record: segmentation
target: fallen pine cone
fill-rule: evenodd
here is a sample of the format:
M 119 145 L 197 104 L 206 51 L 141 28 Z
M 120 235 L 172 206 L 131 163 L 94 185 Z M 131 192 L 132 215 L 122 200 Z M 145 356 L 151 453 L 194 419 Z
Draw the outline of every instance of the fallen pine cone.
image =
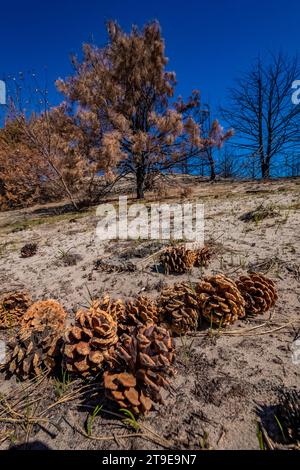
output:
M 202 248 L 195 250 L 195 263 L 194 265 L 198 267 L 207 267 L 213 255 L 213 253 L 211 249 L 208 245 L 204 245 Z
M 126 372 L 118 373 L 111 373 L 106 371 L 103 376 L 104 380 L 104 387 L 106 391 L 106 395 L 112 400 L 117 402 L 120 407 L 126 409 L 130 409 L 137 414 L 145 414 L 151 410 L 153 403 L 151 399 L 145 395 L 142 390 L 140 391 L 137 390 L 137 381 L 134 375 Z
M 6 361 L 2 369 L 10 375 L 15 375 L 23 380 L 40 374 L 44 371 L 51 371 L 57 366 L 61 357 L 62 331 L 56 330 L 46 325 L 44 328 L 38 330 L 30 329 L 19 333 L 15 339 L 7 345 L 8 352 L 6 357 Z
M 32 304 L 31 307 L 27 310 L 22 319 L 21 326 L 21 332 L 30 329 L 39 330 L 43 330 L 46 326 L 50 326 L 54 331 L 58 330 L 62 331 L 65 328 L 66 312 L 58 301 L 51 299 L 42 301 L 38 301 Z
M 188 271 L 193 267 L 196 260 L 196 256 L 194 251 L 186 248 L 183 246 L 177 246 L 175 247 L 169 247 L 161 254 L 160 261 L 163 267 L 165 273 L 168 274 L 173 273 L 180 274 L 184 273 Z
M 34 256 L 37 252 L 37 244 L 35 243 L 27 243 L 29 244 L 25 244 L 21 249 L 21 250 L 20 254 L 22 258 L 25 258 Z
M 23 379 L 40 374 L 45 370 L 53 370 L 61 359 L 61 354 L 62 338 L 65 326 L 66 313 L 60 304 L 54 300 L 38 301 L 33 304 L 22 317 L 20 330 L 15 339 L 7 345 L 9 350 L 4 368 L 9 374 L 14 374 Z
M 107 263 L 103 260 L 99 259 L 94 262 L 94 269 L 98 271 L 103 271 L 109 273 L 117 273 L 130 272 L 134 272 L 138 269 L 137 268 L 134 264 L 130 262 L 121 264 L 113 264 Z
M 114 321 L 123 323 L 126 319 L 126 308 L 125 304 L 121 299 L 113 300 L 112 300 L 108 294 L 106 294 L 99 299 L 94 300 L 92 305 L 94 309 L 99 309 L 106 312 L 110 315 L 111 315 Z
M 20 292 L 19 291 L 6 293 L 1 296 L 0 303 L 0 329 L 5 329 L 14 327 L 20 324 L 22 320 L 25 313 L 31 304 L 31 300 L 29 294 L 26 292 Z
M 203 281 L 199 282 L 196 286 L 196 291 L 200 308 L 201 315 L 211 323 L 224 327 L 245 316 L 245 302 L 235 282 L 223 275 L 219 274 L 218 275 L 205 277 Z
M 126 304 L 126 310 L 125 323 L 122 324 L 124 330 L 128 326 L 145 325 L 151 323 L 157 323 L 159 314 L 157 306 L 155 302 L 146 296 L 139 296 L 133 300 L 128 301 Z
M 135 413 L 144 413 L 150 410 L 154 402 L 162 402 L 161 392 L 161 388 L 165 388 L 168 384 L 168 377 L 173 374 L 174 350 L 174 345 L 169 331 L 154 324 L 143 326 L 131 327 L 128 332 L 121 336 L 114 355 L 114 367 L 118 369 L 121 373 L 126 372 L 126 378 L 130 381 L 125 383 L 119 381 L 120 374 L 109 373 L 105 375 L 106 379 L 104 383 L 107 396 L 118 403 L 122 407 L 128 408 Z
M 199 307 L 196 293 L 194 289 L 189 285 L 185 283 L 178 283 L 173 286 L 165 288 L 162 292 L 158 300 L 160 316 L 160 321 L 164 324 L 166 323 L 173 333 L 180 335 L 187 333 L 185 332 L 196 330 L 198 325 Z
M 114 350 L 114 347 L 118 340 L 117 331 L 117 323 L 110 314 L 92 305 L 90 309 L 86 311 L 80 310 L 76 315 L 75 319 L 76 321 L 75 326 L 70 327 L 67 331 L 65 336 L 64 359 L 65 366 L 67 370 L 81 376 L 85 377 L 99 373 L 103 369 L 104 363 L 110 360 Z
M 275 303 L 278 298 L 274 282 L 270 279 L 265 276 L 261 273 L 249 273 L 249 275 L 240 277 L 237 282 L 237 286 L 241 293 L 244 299 L 246 304 L 245 308 L 247 313 L 251 314 L 255 314 L 263 313 L 270 309 Z

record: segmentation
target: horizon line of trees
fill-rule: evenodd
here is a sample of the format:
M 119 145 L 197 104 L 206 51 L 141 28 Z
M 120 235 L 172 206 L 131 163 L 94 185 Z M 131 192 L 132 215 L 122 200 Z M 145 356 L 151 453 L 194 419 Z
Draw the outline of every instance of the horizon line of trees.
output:
M 289 59 L 281 54 L 271 55 L 268 64 L 259 59 L 230 92 L 228 108 L 218 110 L 229 130 L 224 130 L 218 119 L 213 119 L 209 107 L 201 103 L 199 91 L 193 90 L 187 101 L 181 97 L 175 98 L 176 77 L 174 72 L 166 71 L 167 61 L 164 43 L 158 22 L 147 23 L 141 31 L 134 25 L 129 34 L 122 31 L 118 24 L 110 21 L 107 25 L 108 41 L 104 48 L 85 43 L 82 60 L 72 57 L 73 74 L 65 79 L 58 79 L 56 84 L 64 99 L 59 106 L 51 107 L 48 101 L 47 89 L 41 89 L 34 78 L 32 94 L 37 100 L 32 111 L 33 99 L 24 100 L 25 77 L 21 76 L 13 82 L 15 88 L 9 97 L 4 127 L 0 131 L 0 210 L 67 197 L 76 209 L 85 204 L 97 203 L 124 177 L 130 175 L 134 178 L 137 199 L 143 199 L 146 191 L 155 187 L 155 182 L 163 175 L 174 172 L 197 174 L 215 180 L 218 176 L 226 178 L 238 177 L 265 178 L 276 176 L 276 166 L 280 161 L 280 177 L 285 166 L 290 176 L 298 176 L 300 168 L 300 107 L 292 103 L 292 83 L 300 76 L 297 58 Z

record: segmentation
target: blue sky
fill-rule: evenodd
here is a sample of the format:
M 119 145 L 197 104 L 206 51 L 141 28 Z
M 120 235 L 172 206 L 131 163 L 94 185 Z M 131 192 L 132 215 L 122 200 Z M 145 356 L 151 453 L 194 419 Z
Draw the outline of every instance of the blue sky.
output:
M 129 29 L 132 23 L 142 26 L 145 22 L 155 18 L 159 20 L 166 43 L 166 52 L 169 59 L 169 69 L 176 72 L 178 81 L 177 94 L 187 96 L 192 89 L 200 89 L 204 101 L 209 101 L 214 106 L 225 101 L 226 89 L 233 84 L 234 78 L 249 67 L 251 63 L 259 53 L 263 54 L 268 50 L 285 52 L 291 55 L 296 54 L 300 46 L 300 2 L 296 0 L 216 0 L 212 1 L 194 0 L 177 1 L 163 0 L 154 0 L 147 2 L 132 0 L 113 0 L 107 1 L 87 0 L 83 1 L 57 0 L 29 0 L 25 1 L 16 0 L 1 2 L 0 19 L 0 78 L 6 75 L 12 75 L 34 69 L 43 82 L 44 69 L 46 67 L 51 101 L 56 104 L 60 99 L 54 88 L 54 80 L 58 77 L 64 77 L 70 73 L 71 69 L 69 58 L 70 53 L 80 53 L 82 42 L 95 42 L 99 45 L 106 43 L 105 20 L 116 19 L 124 29 Z

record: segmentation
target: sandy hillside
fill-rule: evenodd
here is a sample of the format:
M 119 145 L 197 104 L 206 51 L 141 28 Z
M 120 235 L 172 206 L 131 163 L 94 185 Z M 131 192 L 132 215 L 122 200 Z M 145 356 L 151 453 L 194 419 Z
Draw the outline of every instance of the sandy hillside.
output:
M 81 214 L 67 213 L 57 215 L 55 210 L 21 210 L 0 214 L 0 248 L 1 264 L 0 279 L 1 291 L 24 288 L 30 292 L 34 300 L 51 298 L 58 299 L 65 308 L 71 321 L 78 308 L 88 305 L 90 297 L 96 297 L 108 291 L 112 297 L 124 299 L 142 293 L 155 297 L 164 285 L 183 280 L 195 281 L 206 274 L 223 273 L 235 278 L 249 270 L 263 271 L 276 282 L 279 298 L 273 310 L 256 318 L 239 322 L 221 332 L 204 329 L 196 334 L 176 339 L 177 351 L 176 375 L 164 397 L 166 404 L 157 406 L 142 422 L 146 437 L 115 437 L 134 433 L 112 415 L 102 413 L 96 418 L 93 427 L 93 436 L 108 436 L 108 440 L 90 439 L 80 434 L 92 405 L 104 402 L 106 410 L 110 405 L 104 400 L 102 390 L 95 390 L 91 396 L 64 402 L 50 409 L 41 425 L 25 425 L 23 421 L 17 426 L 1 420 L 6 414 L 0 410 L 0 440 L 3 449 L 26 440 L 37 441 L 53 449 L 147 449 L 167 447 L 181 449 L 199 449 L 206 446 L 215 449 L 258 449 L 257 422 L 259 418 L 273 429 L 272 410 L 278 390 L 282 387 L 299 387 L 300 365 L 292 363 L 292 345 L 300 328 L 300 179 L 260 183 L 256 182 L 203 184 L 195 184 L 191 178 L 186 184 L 193 189 L 187 200 L 203 202 L 205 206 L 205 240 L 214 247 L 215 255 L 207 269 L 194 268 L 189 275 L 174 276 L 161 273 L 153 255 L 166 243 L 155 241 L 114 241 L 98 243 L 95 236 L 97 220 L 94 208 Z M 28 406 L 28 413 L 37 414 L 57 399 L 57 384 L 47 379 L 40 385 L 42 392 L 35 386 L 36 402 Z M 239 218 L 262 204 L 269 207 L 269 217 L 254 221 L 244 221 Z M 12 379 L 7 382 L 3 374 L 0 378 L 0 393 L 6 397 L 23 387 Z M 35 256 L 25 259 L 20 257 L 20 247 L 29 242 L 38 243 L 38 251 Z M 116 272 L 93 268 L 96 259 L 117 267 Z M 15 332 L 0 331 L 0 339 L 6 339 Z M 126 272 L 134 264 L 136 271 Z

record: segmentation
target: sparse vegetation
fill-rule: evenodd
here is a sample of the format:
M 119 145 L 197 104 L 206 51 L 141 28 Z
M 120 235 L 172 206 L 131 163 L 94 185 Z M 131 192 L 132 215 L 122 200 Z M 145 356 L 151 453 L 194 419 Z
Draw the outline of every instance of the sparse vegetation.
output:
M 164 290 L 169 284 L 169 306 L 177 302 L 173 282 L 178 283 L 178 276 L 187 286 L 186 294 L 190 297 L 189 303 L 184 295 L 180 300 L 188 310 L 187 319 L 192 318 L 191 311 L 191 298 L 195 299 L 194 307 L 197 312 L 196 317 L 200 319 L 193 326 L 187 322 L 183 333 L 181 332 L 175 342 L 175 349 L 180 351 L 180 355 L 183 367 L 178 367 L 179 378 L 186 384 L 199 369 L 199 379 L 204 384 L 208 380 L 199 363 L 199 347 L 205 350 L 206 345 L 213 350 L 221 348 L 224 359 L 230 365 L 230 360 L 226 355 L 226 350 L 228 346 L 224 347 L 224 338 L 228 339 L 232 336 L 249 336 L 259 333 L 268 335 L 268 331 L 276 330 L 284 327 L 284 324 L 266 324 L 266 317 L 262 315 L 261 320 L 257 322 L 257 317 L 248 314 L 245 324 L 243 319 L 237 321 L 237 329 L 226 325 L 222 319 L 214 326 L 217 307 L 213 308 L 206 320 L 203 316 L 203 306 L 197 304 L 197 290 L 197 283 L 205 282 L 204 279 L 199 279 L 200 275 L 198 268 L 192 267 L 189 274 L 179 274 L 176 278 L 172 274 L 168 275 L 152 271 L 152 263 L 157 251 L 165 248 L 166 244 L 153 246 L 150 251 L 146 242 L 137 243 L 133 241 L 122 243 L 115 241 L 110 245 L 110 251 L 105 258 L 108 264 L 130 263 L 133 258 L 138 265 L 142 266 L 139 271 L 135 271 L 130 275 L 135 276 L 137 289 L 133 294 L 125 291 L 121 300 L 118 295 L 116 299 L 113 294 L 108 298 L 104 292 L 109 292 L 113 284 L 109 284 L 109 280 L 116 276 L 116 272 L 103 272 L 99 270 L 94 271 L 95 280 L 91 282 L 87 280 L 83 285 L 84 292 L 78 297 L 78 302 L 85 305 L 84 309 L 98 308 L 115 318 L 118 324 L 117 333 L 118 339 L 114 346 L 101 364 L 96 374 L 88 374 L 83 382 L 81 378 L 77 379 L 73 371 L 60 370 L 61 359 L 59 359 L 56 369 L 50 372 L 51 388 L 47 406 L 58 407 L 68 402 L 69 396 L 77 396 L 74 391 L 79 385 L 83 387 L 94 386 L 91 393 L 86 391 L 84 401 L 88 402 L 88 407 L 91 411 L 84 424 L 76 426 L 77 430 L 87 439 L 94 440 L 98 438 L 99 424 L 105 422 L 105 411 L 109 402 L 112 411 L 116 406 L 127 410 L 133 415 L 127 418 L 131 419 L 133 434 L 138 435 L 143 432 L 143 426 L 148 420 L 147 416 L 153 417 L 157 409 L 164 406 L 152 396 L 151 400 L 154 404 L 147 403 L 149 389 L 143 388 L 142 381 L 133 367 L 129 369 L 129 363 L 124 354 L 121 367 L 119 356 L 115 356 L 115 351 L 124 345 L 124 338 L 121 342 L 122 333 L 140 322 L 145 322 L 148 329 L 152 322 L 162 323 L 164 328 L 168 325 L 172 330 L 171 311 L 168 310 L 168 318 L 162 314 L 161 305 L 159 315 L 154 314 L 153 306 L 161 294 L 156 292 L 154 286 L 158 286 Z M 241 247 L 237 250 L 225 243 L 221 244 L 217 240 L 225 236 L 222 230 L 223 235 L 215 234 L 215 241 L 211 240 L 213 251 L 218 255 L 211 259 L 208 267 L 202 267 L 204 276 L 208 276 L 210 269 L 218 273 L 228 270 L 227 275 L 232 279 L 238 280 L 246 267 L 250 270 L 249 263 L 253 258 L 252 248 L 247 248 L 246 253 Z M 19 430 L 16 436 L 11 422 L 2 423 L 0 414 L 0 430 L 3 425 L 7 441 L 10 437 L 18 441 L 20 436 L 30 428 L 40 428 L 36 419 L 36 410 L 27 399 L 26 411 L 24 408 L 24 417 L 30 425 L 20 427 L 18 423 L 15 428 Z M 280 264 L 281 277 L 293 276 L 293 272 L 287 268 L 293 267 L 291 263 L 282 259 L 283 253 L 278 251 L 277 257 L 270 258 L 270 263 L 257 261 L 257 266 L 251 267 L 257 271 L 264 271 L 269 270 L 270 274 L 276 274 Z M 181 405 L 176 401 L 177 392 L 173 391 L 176 386 L 176 378 L 169 377 L 170 383 L 165 388 L 164 384 L 159 386 L 162 399 L 167 402 L 169 407 L 173 400 L 177 407 Z M 69 241 L 61 245 L 38 243 L 49 250 L 49 255 L 53 256 L 53 251 L 63 255 L 68 252 L 70 245 L 77 246 Z M 136 414 L 135 392 L 130 391 L 129 395 L 124 391 L 131 389 L 130 383 L 134 383 L 140 400 L 142 389 L 144 394 L 144 408 L 138 407 L 140 413 Z M 212 448 L 204 432 L 199 436 L 195 437 L 194 444 L 203 448 Z M 125 398 L 125 407 L 113 397 L 112 392 L 122 393 Z M 121 374 L 129 374 L 131 382 L 126 382 L 127 386 L 119 384 L 119 379 L 123 379 Z M 285 243 L 284 250 L 291 256 L 295 257 L 298 249 L 291 250 L 289 245 Z M 42 263 L 39 252 L 35 257 L 30 258 L 27 263 Z M 75 399 L 74 412 L 80 414 L 82 404 Z M 143 300 L 146 286 L 150 293 L 150 303 Z M 76 268 L 69 266 L 74 270 L 81 270 L 81 266 L 86 266 L 83 258 Z M 126 272 L 117 272 L 118 278 L 124 281 Z M 93 266 L 93 253 L 90 259 L 90 265 L 86 267 L 88 273 Z M 84 362 L 84 356 L 80 354 L 74 362 Z M 116 413 L 115 420 L 118 414 L 118 423 L 125 424 L 121 415 Z M 108 376 L 105 388 L 102 378 L 103 372 Z M 3 256 L 19 256 L 18 252 L 10 252 Z M 102 407 L 101 412 L 97 413 L 97 406 L 100 402 Z M 257 335 L 257 344 L 263 345 L 259 335 Z M 178 313 L 182 312 L 182 305 L 179 301 Z M 28 380 L 18 384 L 27 387 Z M 235 211 L 231 214 L 232 220 L 236 220 Z M 98 284 L 98 278 L 108 280 Z M 141 415 L 146 411 L 146 418 L 141 419 Z M 84 298 L 87 289 L 89 299 Z M 267 446 L 263 432 L 264 447 Z M 217 217 L 224 217 L 227 212 L 223 213 Z M 126 296 L 131 297 L 130 301 L 126 302 Z M 213 438 L 213 447 L 218 446 Z M 180 324 L 180 319 L 176 317 L 176 323 Z M 111 390 L 113 384 L 113 388 L 117 385 L 117 390 Z M 215 395 L 219 385 L 215 385 Z M 274 417 L 274 421 L 280 433 L 278 425 Z M 220 257 L 223 258 L 223 264 L 220 264 Z M 180 413 L 178 413 L 178 424 L 180 421 Z M 67 307 L 67 311 L 71 313 L 71 308 Z M 128 402 L 127 395 L 133 403 Z M 206 365 L 210 369 L 209 360 Z M 189 426 L 185 421 L 182 425 Z M 82 253 L 79 248 L 77 253 Z M 39 230 L 38 226 L 33 230 Z M 120 289 L 119 285 L 114 289 Z M 220 297 L 220 291 L 216 296 Z M 238 365 L 240 359 L 236 359 Z M 175 242 L 173 247 L 178 246 Z M 69 420 L 67 414 L 65 419 Z M 280 423 L 283 423 L 279 416 Z M 183 393 L 186 388 L 182 388 Z M 113 425 L 113 420 L 109 426 Z M 241 347 L 240 352 L 244 351 Z M 139 288 L 141 292 L 137 293 Z
M 266 205 L 263 203 L 254 209 L 244 214 L 239 219 L 245 222 L 249 222 L 251 221 L 253 222 L 257 225 L 262 221 L 267 218 L 271 218 L 280 216 L 280 212 L 275 208 L 273 204 Z
M 75 248 L 71 247 L 70 248 L 66 250 L 60 249 L 58 251 L 57 259 L 63 263 L 63 265 L 67 266 L 71 266 L 76 265 L 79 260 L 81 260 L 81 256 L 75 253 L 70 252 Z
M 72 382 L 70 375 L 68 371 L 62 367 L 61 368 L 61 373 L 57 375 L 54 379 L 55 394 L 58 399 L 59 399 L 66 393 Z
M 100 414 L 103 407 L 103 405 L 97 405 L 92 412 L 90 416 L 88 416 L 86 423 L 86 431 L 88 436 L 91 437 L 92 435 L 92 431 L 94 422 L 97 416 Z

